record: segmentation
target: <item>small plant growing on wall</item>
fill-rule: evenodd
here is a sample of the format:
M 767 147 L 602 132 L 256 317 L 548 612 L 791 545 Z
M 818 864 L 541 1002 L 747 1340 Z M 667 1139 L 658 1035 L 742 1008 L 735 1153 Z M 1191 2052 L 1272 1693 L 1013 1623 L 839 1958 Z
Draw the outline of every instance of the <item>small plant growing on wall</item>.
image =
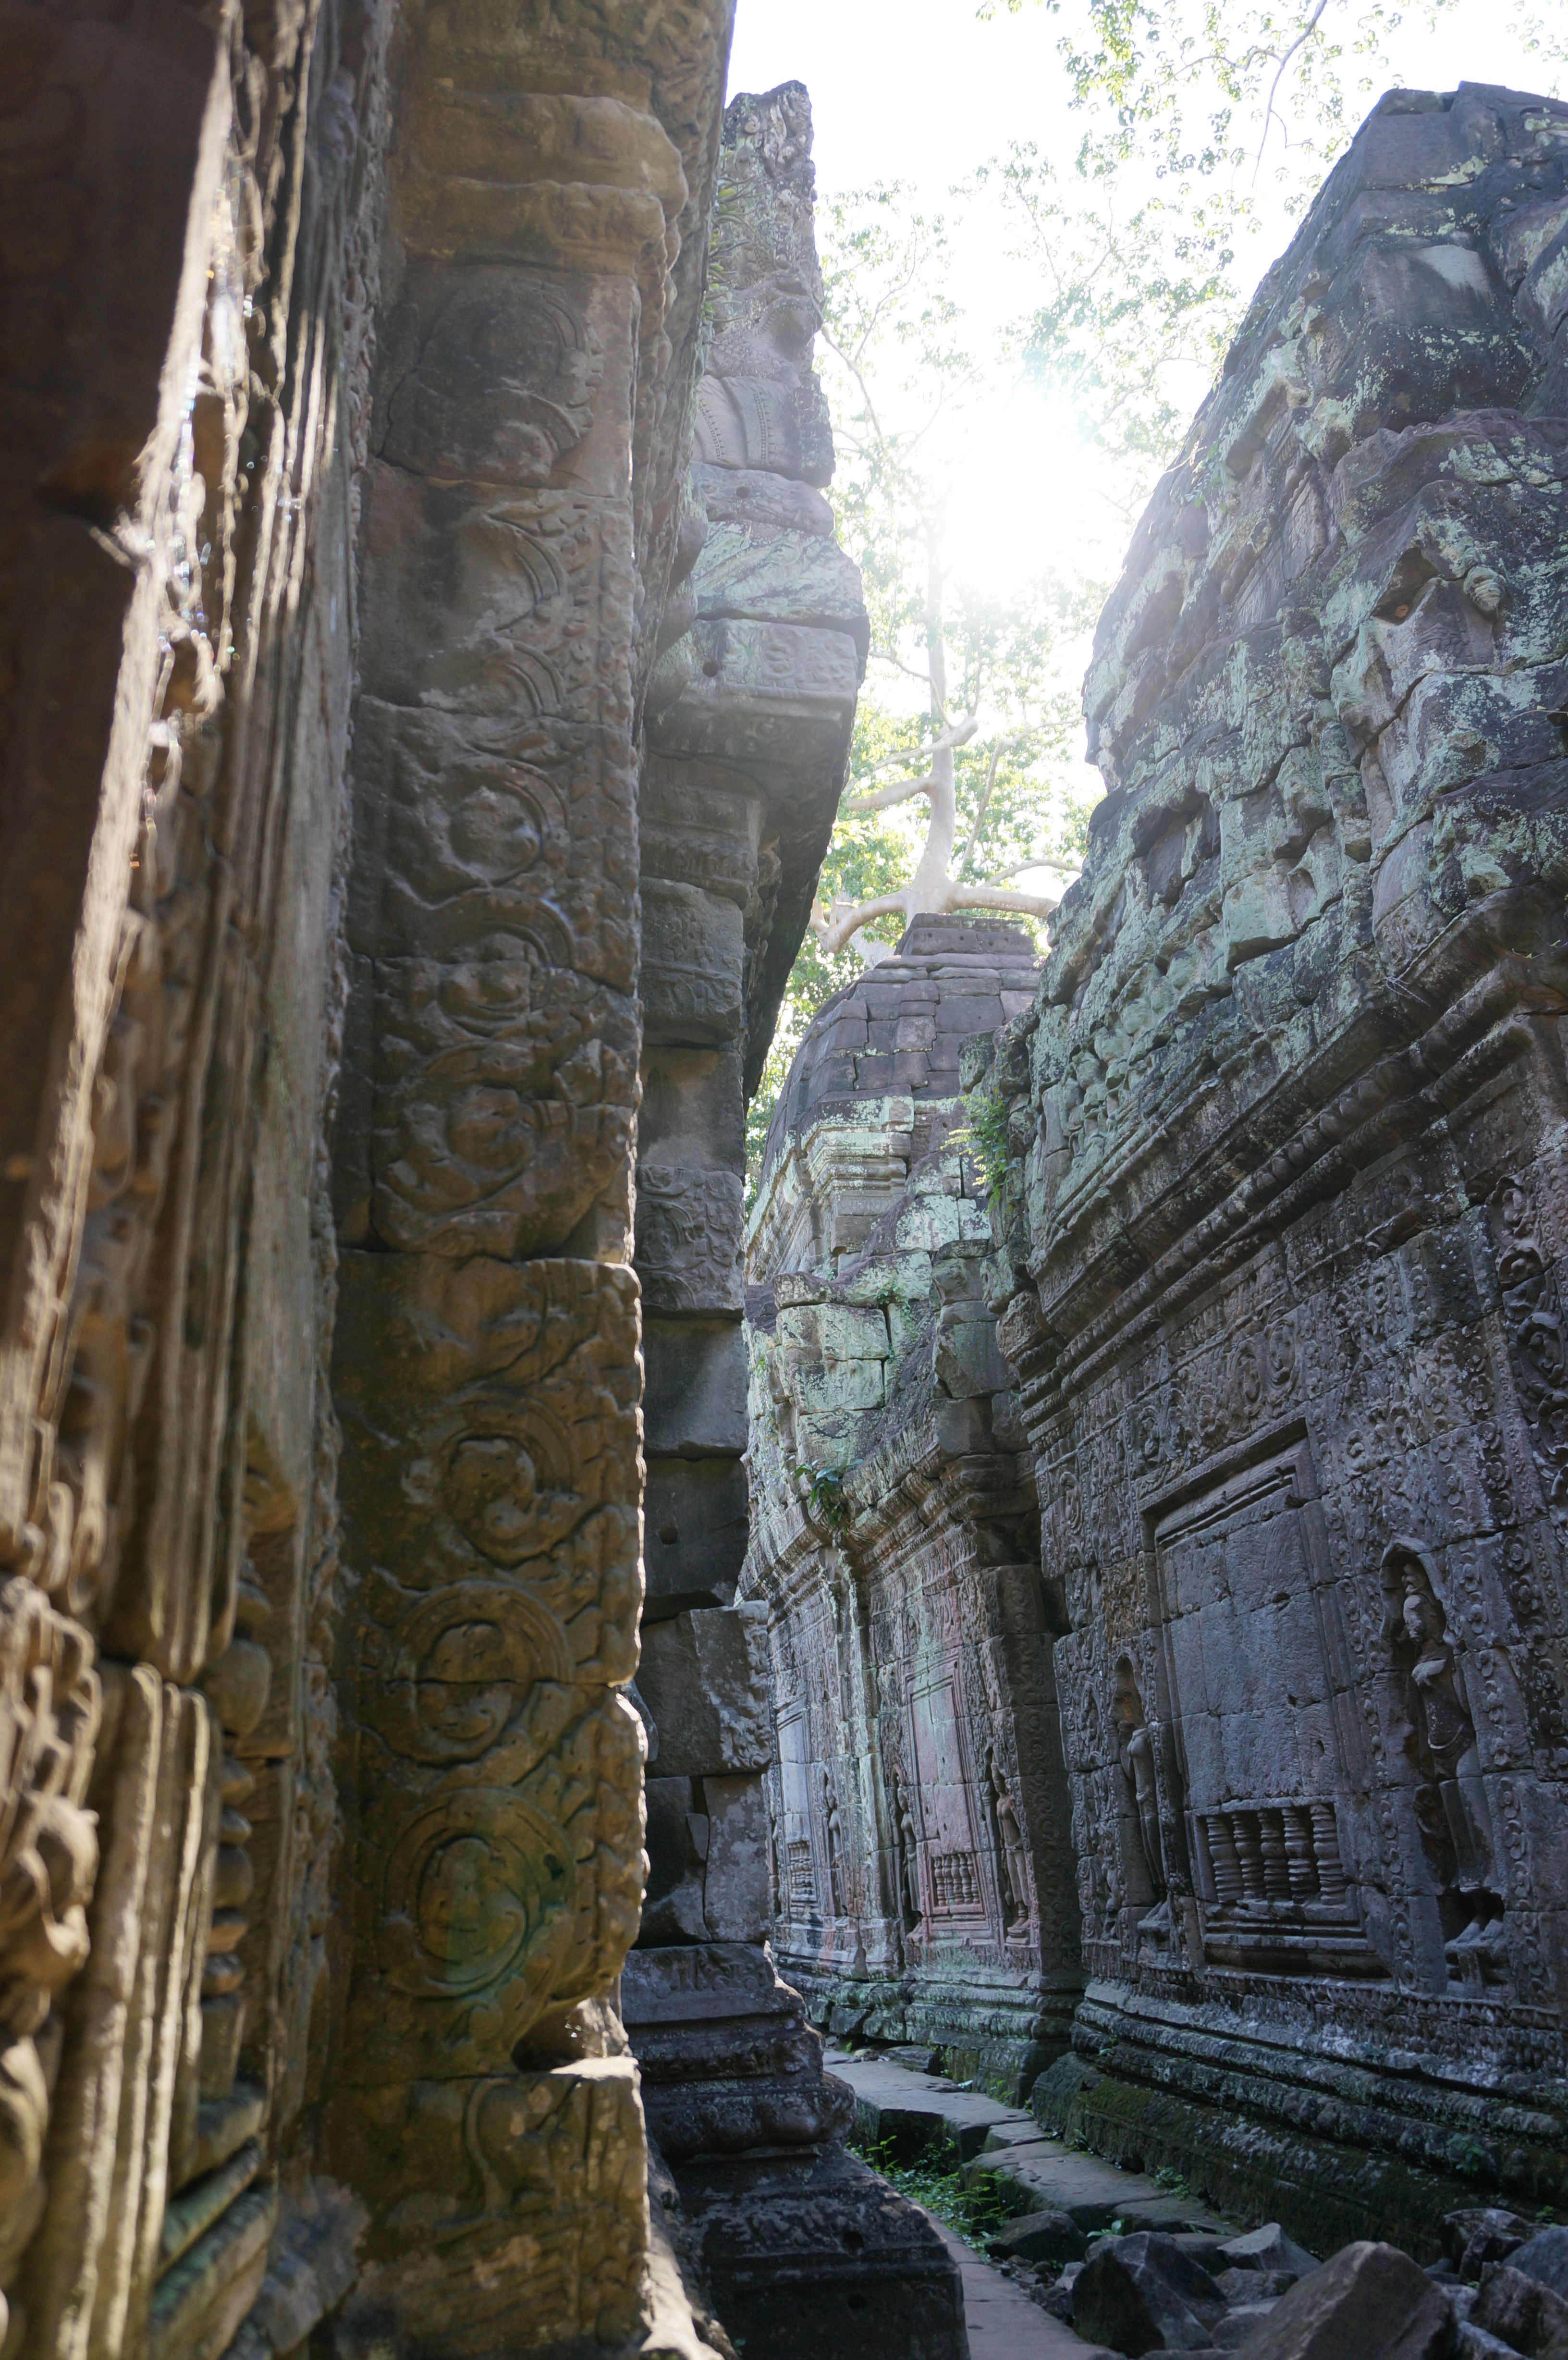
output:
M 797 1479 L 804 1484 L 808 1512 L 820 1523 L 834 1532 L 842 1531 L 849 1523 L 849 1506 L 844 1495 L 842 1476 L 833 1470 L 800 1464 L 794 1470 Z
M 1005 1191 L 1008 1159 L 1007 1103 L 1000 1095 L 982 1081 L 965 1095 L 965 1103 L 970 1116 L 967 1123 L 949 1132 L 948 1141 L 969 1154 L 988 1194 L 999 1200 Z

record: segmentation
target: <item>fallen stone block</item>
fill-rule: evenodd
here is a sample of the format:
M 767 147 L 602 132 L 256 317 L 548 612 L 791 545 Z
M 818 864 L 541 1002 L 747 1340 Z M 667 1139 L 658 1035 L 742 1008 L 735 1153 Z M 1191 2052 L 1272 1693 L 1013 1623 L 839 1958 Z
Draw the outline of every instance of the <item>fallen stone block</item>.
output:
M 1213 2333 L 1218 2349 L 1232 2352 L 1240 2352 L 1256 2330 L 1266 2323 L 1276 2306 L 1272 2300 L 1233 2306 L 1217 2322 Z
M 1476 2283 L 1486 2264 L 1508 2258 L 1531 2236 L 1530 2225 L 1518 2214 L 1498 2207 L 1463 2208 L 1443 2216 L 1443 2239 L 1445 2254 L 1461 2279 Z
M 1251 2270 L 1234 2267 L 1212 2271 L 1216 2284 L 1232 2308 L 1275 2300 L 1288 2292 L 1297 2281 L 1300 2273 Z
M 1409 2256 L 1388 2245 L 1363 2241 L 1347 2245 L 1293 2288 L 1240 2348 L 1244 2360 L 1449 2360 L 1454 2347 L 1455 2323 L 1453 2300 Z
M 1294 2279 L 1308 2276 L 1319 2267 L 1317 2260 L 1290 2238 L 1278 2223 L 1268 2223 L 1254 2230 L 1225 2241 L 1218 2250 L 1225 2256 L 1222 2267 L 1269 2272 Z
M 1568 2299 L 1568 2226 L 1554 2226 L 1540 2231 L 1520 2245 L 1508 2257 L 1511 2267 L 1536 2280 L 1556 2294 Z
M 1519 2255 L 1528 2253 L 1529 2244 L 1519 2248 L 1513 2260 L 1487 2264 L 1469 2319 L 1475 2327 L 1497 2337 L 1530 2360 L 1559 2340 L 1568 2344 L 1568 2302 L 1546 2283 L 1518 2267 Z
M 1148 2232 L 1101 2241 L 1084 2264 L 1073 2287 L 1072 2324 L 1083 2339 L 1102 2343 L 1130 2359 L 1155 2349 L 1194 2351 L 1214 2346 L 1215 2326 L 1225 2311 L 1225 2300 L 1208 2272 L 1167 2236 Z
M 1046 2209 L 1018 2216 L 986 2242 L 988 2256 L 998 2261 L 1015 2260 L 1059 2267 L 1086 2257 L 1088 2238 L 1065 2211 Z
M 1472 2321 L 1460 2320 L 1456 2329 L 1455 2360 L 1519 2360 L 1512 2347 L 1497 2336 L 1475 2326 Z

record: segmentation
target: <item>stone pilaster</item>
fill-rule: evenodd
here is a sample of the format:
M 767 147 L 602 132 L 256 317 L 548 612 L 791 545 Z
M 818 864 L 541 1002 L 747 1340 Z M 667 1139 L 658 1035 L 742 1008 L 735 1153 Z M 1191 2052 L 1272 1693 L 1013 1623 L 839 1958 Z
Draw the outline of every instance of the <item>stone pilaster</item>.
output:
M 640 1589 L 642 1338 L 632 1253 L 632 1165 L 642 1043 L 636 768 L 641 700 L 674 544 L 729 14 L 715 5 L 561 21 L 537 41 L 463 6 L 407 27 L 395 80 L 401 130 L 364 530 L 345 1080 L 335 1175 L 343 1255 L 334 1393 L 343 1428 L 343 1770 L 352 1830 L 343 1889 L 349 1977 L 329 2112 L 332 2154 L 369 2206 L 366 2264 L 338 2331 L 344 2350 L 468 2353 L 639 2337 L 648 2323 L 647 2161 L 637 2071 L 611 2002 L 643 1894 L 642 1727 L 622 1691 L 635 1670 Z

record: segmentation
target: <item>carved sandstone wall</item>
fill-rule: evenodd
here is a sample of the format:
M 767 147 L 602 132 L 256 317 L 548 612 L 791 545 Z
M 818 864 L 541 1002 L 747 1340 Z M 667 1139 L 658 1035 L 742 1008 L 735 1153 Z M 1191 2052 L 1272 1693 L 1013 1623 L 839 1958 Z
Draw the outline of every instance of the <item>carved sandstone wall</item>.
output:
M 1394 93 L 1377 108 L 1260 290 L 1183 455 L 1153 498 L 1101 624 L 1086 689 L 1093 753 L 1107 781 L 1083 880 L 1063 902 L 1036 1008 L 998 1035 L 992 1074 L 1011 1151 L 991 1280 L 1040 1505 L 1043 1571 L 1067 1624 L 1054 1649 L 1090 1993 L 1037 2106 L 1114 2150 L 1175 2166 L 1238 2202 L 1257 2191 L 1314 2239 L 1416 2234 L 1466 2186 L 1562 2202 L 1568 2137 L 1568 1792 L 1563 1371 L 1565 755 L 1568 108 L 1469 85 L 1448 98 Z
M 1259 293 L 1180 464 L 1159 487 L 1101 624 L 1086 689 L 1092 749 L 1108 786 L 1042 975 L 961 1060 L 992 1163 L 985 1240 L 964 1159 L 921 1129 L 918 941 L 822 1014 L 792 1076 L 754 1222 L 754 1535 L 742 1590 L 768 1600 L 778 1712 L 776 1944 L 821 2016 L 885 2040 L 917 2035 L 989 2075 L 1026 2078 L 1071 2035 L 1033 2088 L 1040 2121 L 1290 2224 L 1317 2247 L 1370 2234 L 1430 2246 L 1442 2212 L 1497 2188 L 1522 2204 L 1568 2196 L 1568 1772 L 1563 1311 L 1567 864 L 1568 108 L 1469 86 L 1448 98 L 1394 93 L 1377 108 Z M 955 1341 L 988 1308 L 1014 1384 Z
M 667 611 L 641 794 L 646 1032 L 638 1142 L 636 1264 L 646 1306 L 648 1489 L 639 1696 L 649 1729 L 647 1906 L 621 1992 L 653 2136 L 672 2170 L 721 2318 L 754 2360 L 791 2360 L 802 2349 L 951 2360 L 964 2341 L 957 2273 L 929 2223 L 844 2150 L 850 2092 L 822 2070 L 822 2039 L 764 1948 L 771 1913 L 766 1773 L 773 1750 L 765 1609 L 735 1594 L 746 1541 L 746 1374 L 741 1257 L 746 1090 L 759 1072 L 837 807 L 868 631 L 855 568 L 835 546 L 823 486 L 833 463 L 825 406 L 810 366 L 822 296 L 813 240 L 810 106 L 804 88 L 794 82 L 725 109 L 705 371 L 698 388 L 695 453 L 683 530 L 695 563 Z
M 314 2169 L 308 2118 L 321 2055 L 332 1783 L 320 1710 L 333 1579 L 331 1425 L 318 1380 L 332 1313 L 332 1247 L 319 1147 L 335 1067 L 334 910 L 354 617 L 352 547 L 376 283 L 385 25 L 354 4 L 248 15 L 144 2 L 104 15 L 11 5 L 0 16 L 6 462 L 0 486 L 0 671 L 5 691 L 0 819 L 0 1232 L 6 1284 L 0 1345 L 0 2276 L 11 2355 L 217 2354 L 242 2332 L 246 2359 L 297 2344 L 347 2282 L 357 2207 Z
M 991 1233 L 960 1092 L 961 1043 L 1031 1007 L 1040 970 L 1027 934 L 994 920 L 917 918 L 898 952 L 826 1003 L 808 1032 L 770 1130 L 748 1247 L 754 1530 L 741 1587 L 767 1616 L 779 1740 L 770 1802 L 778 1899 L 775 1948 L 820 2020 L 872 2039 L 933 2043 L 1015 2097 L 1066 2044 L 1080 1979 L 1075 1900 L 1031 1498 L 1018 1464 L 1017 1405 L 981 1287 Z
M 729 16 L 725 0 L 657 9 L 573 9 L 519 25 L 465 5 L 405 22 L 393 73 L 400 128 L 363 544 L 363 635 L 354 769 L 353 961 L 335 1171 L 342 1259 L 333 1386 L 343 1428 L 344 1607 L 337 1655 L 347 1835 L 340 1885 L 346 1986 L 323 2139 L 370 2209 L 363 2270 L 337 2331 L 341 2349 L 462 2352 L 639 2337 L 648 2326 L 648 2169 L 637 2070 L 612 2002 L 643 1898 L 642 1726 L 623 1691 L 636 1666 L 640 1581 L 642 1338 L 633 1255 L 633 1159 L 643 1038 L 637 805 L 641 706 L 680 534 Z

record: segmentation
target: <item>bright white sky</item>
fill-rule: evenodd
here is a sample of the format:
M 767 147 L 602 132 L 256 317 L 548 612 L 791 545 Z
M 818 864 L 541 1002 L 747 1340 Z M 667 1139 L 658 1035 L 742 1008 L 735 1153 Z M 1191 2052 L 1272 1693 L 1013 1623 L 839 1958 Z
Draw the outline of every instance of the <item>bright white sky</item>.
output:
M 1030 0 L 1018 14 L 977 22 L 974 0 L 739 0 L 729 90 L 762 92 L 789 78 L 802 79 L 811 93 L 819 191 L 829 192 L 896 179 L 911 185 L 927 209 L 943 207 L 952 185 L 1016 140 L 1033 141 L 1062 169 L 1072 161 L 1083 125 L 1071 110 L 1057 49 L 1064 18 Z M 1108 515 L 1093 476 L 1040 397 L 999 371 L 994 400 L 973 419 L 955 556 L 995 586 L 1034 573 L 1066 543 L 1104 545 L 1102 562 L 1115 567 L 1126 529 Z M 1399 79 L 1408 86 L 1447 89 L 1465 78 L 1538 90 L 1550 71 L 1503 27 L 1500 0 L 1461 0 L 1434 30 L 1412 27 L 1398 45 Z M 973 237 L 964 250 L 965 300 L 984 344 L 986 333 L 1034 308 L 1028 270 L 990 244 Z M 1291 225 L 1279 209 L 1243 275 L 1253 284 L 1290 238 Z

